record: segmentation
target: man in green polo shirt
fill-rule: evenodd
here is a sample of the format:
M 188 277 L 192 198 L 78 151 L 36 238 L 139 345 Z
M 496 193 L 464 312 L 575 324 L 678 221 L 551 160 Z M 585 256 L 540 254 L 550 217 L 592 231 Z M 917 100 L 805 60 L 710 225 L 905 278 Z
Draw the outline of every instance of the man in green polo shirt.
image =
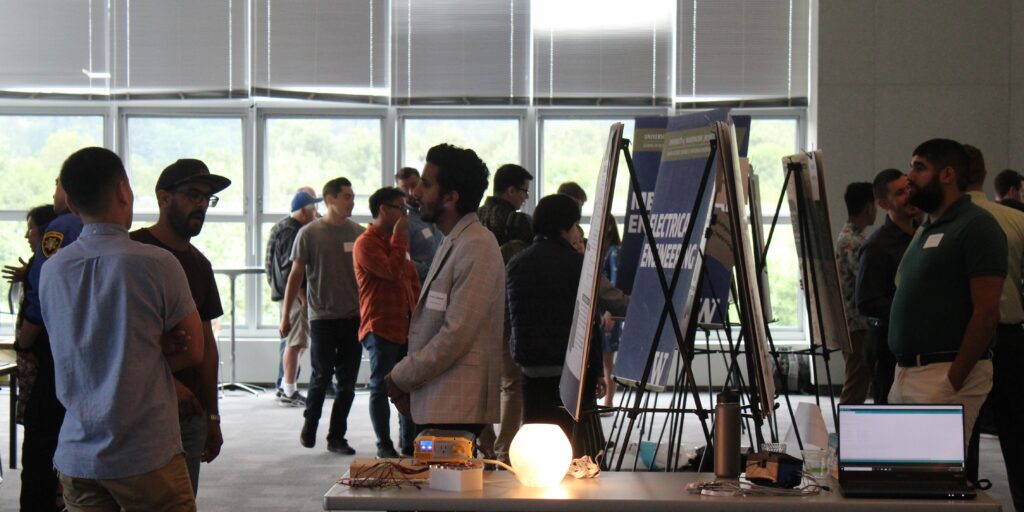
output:
M 991 344 L 1000 318 L 999 303 L 1007 268 L 1007 239 L 996 220 L 982 208 L 972 203 L 965 193 L 968 183 L 969 157 L 961 144 L 947 139 L 932 139 L 921 144 L 914 151 L 908 178 L 909 202 L 928 215 L 908 247 L 896 276 L 897 288 L 892 305 L 888 344 L 898 360 L 894 383 L 889 396 L 889 403 L 956 403 L 965 406 L 965 441 L 969 439 L 980 409 L 992 386 Z

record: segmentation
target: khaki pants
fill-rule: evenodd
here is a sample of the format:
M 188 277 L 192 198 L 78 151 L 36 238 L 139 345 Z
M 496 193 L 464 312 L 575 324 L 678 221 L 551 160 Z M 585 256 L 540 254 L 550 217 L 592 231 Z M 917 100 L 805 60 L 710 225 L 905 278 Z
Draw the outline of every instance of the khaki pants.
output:
M 868 330 L 850 332 L 851 353 L 842 352 L 845 364 L 845 373 L 843 386 L 840 399 L 840 404 L 863 404 L 868 395 L 869 386 L 871 379 L 871 374 L 865 360 L 865 346 Z
M 118 512 L 122 511 L 131 512 L 196 512 L 196 505 L 192 490 L 192 486 L 183 455 L 178 453 L 162 468 L 140 475 L 118 479 L 101 480 L 70 477 L 60 473 L 59 478 L 63 488 L 63 496 L 68 510 L 72 512 Z
M 960 391 L 955 391 L 946 376 L 952 363 L 935 363 L 917 367 L 896 367 L 895 379 L 888 398 L 890 404 L 959 404 L 964 406 L 965 446 L 970 438 L 981 408 L 992 387 L 993 379 L 993 367 L 991 360 L 981 360 L 976 363 Z

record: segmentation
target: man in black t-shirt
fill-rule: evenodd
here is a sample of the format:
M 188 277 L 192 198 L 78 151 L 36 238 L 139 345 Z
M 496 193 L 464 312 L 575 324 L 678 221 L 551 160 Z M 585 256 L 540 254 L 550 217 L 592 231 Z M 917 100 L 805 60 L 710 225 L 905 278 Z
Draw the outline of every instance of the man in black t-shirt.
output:
M 189 240 L 202 230 L 208 207 L 216 205 L 218 198 L 214 194 L 226 188 L 231 182 L 227 178 L 211 174 L 203 162 L 195 159 L 180 159 L 163 170 L 156 185 L 156 193 L 160 212 L 156 225 L 130 232 L 131 238 L 136 241 L 161 247 L 169 251 L 182 265 L 203 326 L 203 341 L 204 353 L 201 365 L 174 373 L 183 446 L 194 495 L 197 491 L 200 461 L 211 462 L 219 453 L 223 440 L 220 428 L 217 381 L 219 358 L 210 322 L 224 314 L 211 263 Z

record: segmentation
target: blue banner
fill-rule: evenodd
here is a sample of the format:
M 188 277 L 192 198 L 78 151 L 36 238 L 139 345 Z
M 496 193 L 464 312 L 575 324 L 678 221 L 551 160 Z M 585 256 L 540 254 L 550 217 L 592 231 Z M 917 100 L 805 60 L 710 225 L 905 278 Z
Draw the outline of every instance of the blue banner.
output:
M 662 148 L 668 117 L 644 117 L 636 119 L 632 144 L 632 155 L 634 168 L 645 206 L 651 208 L 661 157 Z M 626 173 L 619 178 L 629 180 L 628 207 L 626 215 L 625 227 L 619 255 L 619 266 L 615 286 L 627 294 L 631 294 L 637 269 L 645 239 L 639 205 L 634 192 L 633 183 Z
M 700 260 L 714 200 L 718 165 L 717 155 L 712 153 L 710 143 L 716 136 L 713 122 L 728 120 L 728 110 L 718 110 L 674 117 L 668 121 L 651 211 L 651 227 L 667 280 L 670 284 L 677 260 L 683 258 L 672 300 L 683 335 L 688 324 L 701 268 Z M 653 348 L 657 351 L 648 381 L 651 386 L 663 387 L 667 384 L 669 363 L 676 345 L 675 335 L 667 315 L 660 339 L 654 339 L 666 303 L 649 243 L 645 243 L 642 248 L 629 309 L 625 321 L 613 374 L 622 379 L 638 382 L 642 379 L 647 359 Z M 711 164 L 700 205 L 694 205 L 710 158 Z M 683 247 L 687 225 L 694 223 L 689 245 Z

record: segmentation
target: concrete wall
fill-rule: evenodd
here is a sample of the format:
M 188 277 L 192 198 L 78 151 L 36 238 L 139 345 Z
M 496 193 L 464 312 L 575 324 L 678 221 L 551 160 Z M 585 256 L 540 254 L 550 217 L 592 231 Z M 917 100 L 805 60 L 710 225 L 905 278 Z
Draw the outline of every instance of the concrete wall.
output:
M 820 0 L 819 21 L 817 145 L 825 152 L 835 236 L 846 217 L 841 194 L 850 181 L 870 181 L 878 171 L 891 166 L 907 170 L 914 146 L 932 137 L 947 137 L 977 146 L 984 152 L 990 173 L 986 189 L 991 193 L 991 175 L 1007 167 L 1024 170 L 1024 0 Z

